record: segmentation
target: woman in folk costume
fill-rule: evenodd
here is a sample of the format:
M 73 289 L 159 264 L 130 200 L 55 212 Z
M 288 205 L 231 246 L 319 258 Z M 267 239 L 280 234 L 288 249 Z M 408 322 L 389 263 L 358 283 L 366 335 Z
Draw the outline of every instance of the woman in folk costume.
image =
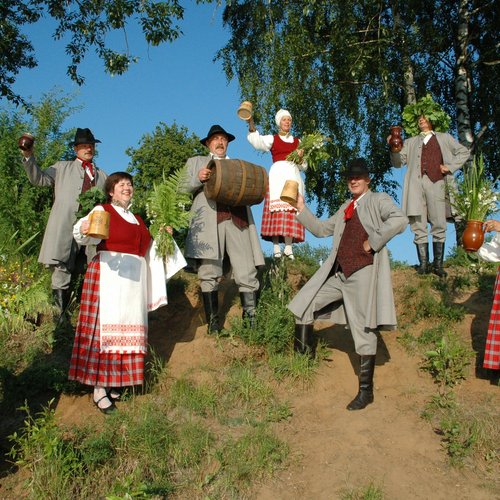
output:
M 79 315 L 68 378 L 94 387 L 93 400 L 100 411 L 107 414 L 116 409 L 114 401 L 121 395 L 116 388 L 143 384 L 144 358 L 147 351 L 148 312 L 166 304 L 166 283 L 163 263 L 155 254 L 151 236 L 143 220 L 129 210 L 134 189 L 132 177 L 126 172 L 115 172 L 108 177 L 104 186 L 108 203 L 96 207 L 90 212 L 103 211 L 109 213 L 109 238 L 102 240 L 89 236 L 89 215 L 81 219 L 74 225 L 73 234 L 78 243 L 84 245 L 97 245 L 97 253 L 88 266 L 84 281 Z
M 500 266 L 497 273 L 493 297 L 493 303 L 491 311 L 487 336 L 484 355 L 483 367 L 487 369 L 500 370 Z M 483 260 L 491 262 L 500 262 L 500 221 L 488 220 L 483 225 L 485 231 L 495 231 L 496 235 L 491 242 L 484 243 L 478 251 L 478 256 Z
M 249 120 L 249 133 L 247 137 L 252 146 L 258 150 L 271 152 L 273 161 L 269 174 L 269 187 L 265 200 L 261 229 L 261 237 L 265 240 L 273 242 L 273 251 L 275 259 L 282 256 L 280 243 L 284 242 L 284 255 L 293 260 L 292 243 L 299 243 L 305 240 L 305 228 L 294 218 L 297 210 L 290 204 L 281 200 L 280 196 L 286 180 L 294 180 L 298 182 L 299 193 L 304 194 L 304 184 L 300 174 L 300 170 L 306 170 L 307 166 L 305 162 L 300 165 L 286 160 L 287 155 L 299 147 L 299 139 L 292 136 L 290 132 L 292 124 L 292 118 L 288 110 L 280 109 L 275 116 L 275 121 L 279 129 L 279 133 L 272 135 L 262 135 L 256 130 L 252 119 Z

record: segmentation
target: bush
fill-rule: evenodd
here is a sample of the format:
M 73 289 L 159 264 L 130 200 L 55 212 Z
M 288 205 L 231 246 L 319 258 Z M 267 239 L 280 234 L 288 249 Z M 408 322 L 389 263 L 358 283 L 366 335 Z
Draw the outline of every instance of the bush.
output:
M 435 348 L 425 353 L 425 359 L 423 363 L 423 369 L 430 372 L 439 386 L 442 392 L 448 388 L 456 385 L 462 380 L 466 378 L 466 369 L 470 364 L 473 356 L 473 352 L 465 346 L 455 334 L 449 333 L 444 336 L 436 343 Z

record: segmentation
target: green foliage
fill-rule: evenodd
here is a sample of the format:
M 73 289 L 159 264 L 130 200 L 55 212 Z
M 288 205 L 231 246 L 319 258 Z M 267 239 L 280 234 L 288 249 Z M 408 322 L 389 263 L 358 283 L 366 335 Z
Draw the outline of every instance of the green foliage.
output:
M 452 465 L 461 466 L 465 464 L 467 459 L 473 455 L 478 459 L 486 463 L 496 459 L 497 453 L 496 449 L 500 434 L 497 423 L 497 415 L 496 408 L 491 408 L 487 401 L 483 401 L 471 406 L 460 403 L 454 393 L 448 392 L 434 396 L 428 404 L 422 416 L 433 424 L 437 431 L 442 437 L 442 445 L 449 457 Z
M 62 125 L 66 119 L 74 110 L 70 105 L 70 98 L 55 91 L 45 95 L 38 104 L 33 106 L 32 115 L 28 117 L 23 110 L 17 111 L 6 109 L 0 112 L 0 189 L 3 194 L 0 198 L 0 248 L 16 234 L 13 244 L 20 245 L 28 240 L 37 232 L 37 236 L 22 252 L 29 253 L 38 253 L 52 201 L 53 195 L 52 189 L 48 187 L 37 187 L 30 184 L 22 164 L 21 156 L 16 142 L 25 130 L 36 136 L 35 151 L 37 161 L 41 168 L 45 168 L 59 160 L 67 154 L 69 142 L 73 132 L 62 132 Z
M 372 483 L 365 487 L 357 488 L 353 490 L 343 492 L 340 496 L 341 500 L 383 500 L 384 496 L 382 489 L 376 485 Z
M 439 299 L 428 293 L 421 297 L 415 308 L 416 312 L 415 316 L 416 319 L 429 318 L 437 318 L 451 322 L 456 322 L 463 319 L 465 313 L 464 308 L 453 304 L 449 305 L 444 301 Z
M 325 143 L 330 141 L 330 138 L 324 136 L 318 132 L 313 132 L 315 133 L 305 135 L 301 137 L 299 148 L 293 151 L 287 156 L 287 160 L 299 164 L 306 162 L 308 169 L 316 170 L 320 164 L 329 160 L 330 156 L 325 149 Z M 300 158 L 298 151 L 302 150 L 303 154 Z
M 24 429 L 21 434 L 15 433 L 8 437 L 14 444 L 9 454 L 16 465 L 29 468 L 30 474 L 30 480 L 29 487 L 35 497 L 41 498 L 45 496 L 49 485 L 54 498 L 69 499 L 73 497 L 73 478 L 81 476 L 83 468 L 75 449 L 70 446 L 63 438 L 63 434 L 57 425 L 54 412 L 48 407 L 44 409 L 36 416 L 31 415 L 29 408 L 26 404 L 22 409 L 28 414 L 24 424 Z M 43 458 L 43 464 L 38 463 Z
M 450 202 L 461 217 L 468 221 L 474 220 L 483 222 L 490 215 L 496 212 L 498 203 L 499 196 L 495 188 L 496 180 L 494 183 L 486 177 L 485 172 L 483 156 L 480 154 L 479 159 L 474 155 L 472 165 L 464 166 L 461 176 L 461 180 L 457 184 L 457 189 L 449 185 L 450 195 Z
M 266 402 L 271 398 L 273 391 L 255 371 L 256 365 L 251 362 L 237 362 L 232 364 L 228 372 L 225 384 L 226 391 L 231 394 L 234 401 L 238 401 L 241 404 L 246 405 L 250 403 L 256 404 L 260 406 L 260 402 Z
M 467 373 L 466 369 L 470 365 L 473 354 L 456 335 L 451 333 L 441 338 L 436 344 L 435 348 L 426 352 L 422 368 L 431 373 L 440 389 L 443 393 L 447 388 L 455 386 L 462 380 L 466 378 Z
M 467 252 L 463 247 L 459 246 L 455 246 L 450 252 L 447 257 L 446 262 L 449 265 L 468 270 L 472 272 L 476 272 L 478 270 L 478 266 L 484 265 L 486 263 L 479 261 L 477 253 L 473 252 Z
M 126 153 L 131 159 L 127 169 L 134 177 L 134 208 L 145 211 L 146 202 L 155 184 L 168 177 L 174 172 L 178 172 L 185 164 L 188 158 L 206 153 L 206 148 L 200 144 L 199 139 L 195 134 L 188 135 L 188 129 L 175 123 L 170 126 L 160 122 L 155 128 L 154 132 L 145 134 L 141 139 L 139 147 L 127 149 Z
M 242 497 L 250 484 L 282 467 L 288 454 L 288 446 L 271 432 L 271 424 L 292 416 L 289 404 L 278 401 L 271 385 L 267 384 L 269 371 L 260 363 L 250 361 L 237 361 L 222 369 L 214 379 L 209 368 L 210 385 L 185 378 L 174 382 L 169 391 L 131 399 L 109 418 L 89 421 L 82 426 L 67 428 L 58 425 L 53 410 L 45 409 L 33 418 L 27 405 L 22 408 L 27 414 L 23 428 L 10 437 L 13 446 L 10 455 L 17 465 L 29 473 L 28 496 L 35 498 L 166 498 L 174 493 L 187 498 L 204 496 L 216 498 Z
M 407 135 L 411 137 L 419 134 L 420 130 L 418 125 L 418 121 L 421 116 L 425 116 L 432 124 L 434 130 L 438 132 L 446 132 L 449 130 L 451 121 L 450 117 L 437 102 L 435 102 L 430 94 L 426 94 L 426 95 L 413 104 L 408 104 L 404 107 L 402 115 L 403 119 L 403 126 Z
M 32 333 L 36 328 L 40 315 L 52 316 L 52 305 L 48 280 L 48 274 L 41 269 L 34 258 L 23 258 L 22 254 L 4 254 L 0 259 L 0 333 L 7 342 L 17 334 Z
M 385 141 L 390 125 L 399 122 L 403 106 L 413 101 L 413 95 L 432 94 L 452 118 L 471 117 L 466 132 L 484 130 L 480 140 L 491 173 L 499 170 L 499 107 L 491 106 L 499 92 L 498 66 L 491 63 L 499 58 L 496 34 L 497 7 L 495 2 L 468 2 L 464 7 L 461 3 L 437 0 L 432 17 L 423 2 L 345 2 L 340 0 L 287 2 L 257 0 L 253 2 L 226 1 L 223 16 L 224 25 L 230 32 L 230 40 L 216 55 L 222 62 L 228 79 L 238 79 L 242 97 L 254 103 L 256 121 L 267 124 L 268 134 L 274 127 L 274 112 L 279 107 L 286 107 L 294 117 L 294 127 L 299 131 L 319 131 L 332 139 L 331 161 L 326 169 L 308 173 L 306 179 L 307 193 L 319 199 L 319 213 L 334 211 L 345 198 L 345 191 L 338 172 L 354 156 L 366 156 L 375 175 L 373 185 L 394 195 L 396 185 L 390 179 L 387 146 Z M 470 82 L 474 82 L 474 93 L 465 92 L 467 105 L 456 91 L 458 62 L 463 62 Z M 458 59 L 457 47 L 465 47 L 464 61 Z
M 232 318 L 231 327 L 228 334 L 238 336 L 244 339 L 247 343 L 266 347 L 269 353 L 289 352 L 293 340 L 294 322 L 293 315 L 287 308 L 291 295 L 291 287 L 287 280 L 287 262 L 282 258 L 278 264 L 270 267 L 266 274 L 256 312 L 255 327 L 251 327 L 248 323 L 238 318 Z
M 165 228 L 170 227 L 176 231 L 180 231 L 189 227 L 191 217 L 188 208 L 191 202 L 191 195 L 182 188 L 186 178 L 186 169 L 184 167 L 176 171 L 172 171 L 167 178 L 163 173 L 163 182 L 159 183 L 154 183 L 153 188 L 147 200 L 147 214 L 151 224 L 150 231 L 156 242 L 158 254 L 164 258 L 173 254 L 175 246 L 173 237 Z
M 103 190 L 99 187 L 95 186 L 82 193 L 79 195 L 78 200 L 80 206 L 79 210 L 75 214 L 75 220 L 79 220 L 89 214 L 94 207 L 98 205 L 106 202 L 107 197 Z
M 294 246 L 294 255 L 296 260 L 291 267 L 296 272 L 303 273 L 306 279 L 310 278 L 328 257 L 332 249 L 323 245 L 314 247 L 307 242 L 305 242 Z
M 269 365 L 272 370 L 276 380 L 283 381 L 287 380 L 304 384 L 306 386 L 311 383 L 316 374 L 319 361 L 325 357 L 317 351 L 315 360 L 307 356 L 297 354 L 290 356 L 290 353 L 270 353 L 268 360 Z
M 242 96 L 254 104 L 256 122 L 263 124 L 264 133 L 268 133 L 275 128 L 274 115 L 277 107 L 286 107 L 294 118 L 293 128 L 305 134 L 316 131 L 332 139 L 325 149 L 331 159 L 322 168 L 306 173 L 306 185 L 308 194 L 318 199 L 320 213 L 335 211 L 346 198 L 346 183 L 339 173 L 353 156 L 367 156 L 373 175 L 373 184 L 390 193 L 395 193 L 396 184 L 384 174 L 389 170 L 386 147 L 382 138 L 386 136 L 389 124 L 387 117 L 400 105 L 391 105 L 400 98 L 400 89 L 392 85 L 396 78 L 391 79 L 389 72 L 394 71 L 395 55 L 389 48 L 394 36 L 387 14 L 374 2 L 357 3 L 355 8 L 344 2 L 271 2 L 257 1 L 253 2 L 227 2 L 223 15 L 224 24 L 230 30 L 231 39 L 217 54 L 229 79 L 238 78 Z M 388 109 L 388 99 L 394 100 Z
M 419 337 L 417 337 L 417 342 L 422 345 L 426 346 L 431 345 L 438 344 L 445 335 L 447 331 L 447 326 L 442 323 L 429 328 L 423 330 Z
M 442 420 L 441 424 L 441 428 L 444 438 L 444 444 L 453 463 L 460 463 L 466 456 L 470 455 L 477 440 L 477 436 L 474 428 L 466 428 L 461 421 L 456 418 L 449 417 Z
M 225 482 L 229 483 L 226 487 L 228 493 L 232 496 L 237 492 L 236 486 L 247 486 L 251 481 L 270 473 L 280 468 L 288 454 L 288 446 L 264 428 L 258 427 L 249 431 L 238 439 L 230 439 L 223 448 L 216 451 L 216 457 L 220 464 L 220 471 L 223 471 L 226 477 Z
M 178 407 L 183 408 L 197 415 L 204 416 L 216 414 L 217 406 L 217 393 L 214 388 L 206 385 L 195 384 L 188 379 L 180 378 L 172 385 L 170 399 L 170 404 L 174 407 Z
M 37 29 L 29 26 L 49 17 L 57 23 L 53 36 L 55 40 L 63 40 L 66 45 L 66 52 L 70 59 L 67 72 L 71 79 L 79 85 L 84 84 L 84 78 L 78 71 L 80 64 L 92 49 L 102 61 L 106 72 L 112 75 L 118 75 L 124 73 L 132 62 L 137 62 L 137 57 L 129 53 L 126 31 L 131 22 L 136 22 L 141 28 L 145 41 L 154 46 L 175 40 L 182 32 L 176 23 L 183 18 L 184 9 L 177 0 L 158 1 L 148 0 L 115 0 L 111 2 L 103 2 L 99 0 L 87 0 L 60 2 L 45 0 L 22 1 L 4 0 L 2 7 L 2 23 L 0 30 L 3 48 L 0 57 L 0 95 L 18 104 L 23 103 L 24 99 L 13 90 L 17 73 L 24 68 L 34 68 L 37 64 L 34 49 L 26 33 Z M 121 51 L 114 49 L 109 42 L 110 35 L 116 31 L 124 32 Z

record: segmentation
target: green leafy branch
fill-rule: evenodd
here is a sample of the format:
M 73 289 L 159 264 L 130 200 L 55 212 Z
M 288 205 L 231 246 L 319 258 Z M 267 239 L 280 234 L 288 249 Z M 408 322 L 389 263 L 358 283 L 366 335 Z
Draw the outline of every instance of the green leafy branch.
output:
M 445 132 L 449 129 L 451 121 L 450 117 L 442 108 L 439 104 L 435 102 L 430 94 L 427 94 L 415 103 L 406 105 L 403 110 L 402 116 L 403 120 L 403 125 L 405 132 L 409 136 L 417 136 L 420 132 L 418 121 L 421 116 L 425 116 L 432 124 L 434 131 L 441 132 Z
M 325 150 L 326 145 L 331 139 L 317 132 L 311 134 L 307 134 L 302 137 L 298 148 L 289 154 L 286 159 L 299 165 L 307 161 L 308 168 L 315 170 L 320 163 L 329 159 L 330 157 L 329 153 Z M 302 156 L 299 156 L 298 150 L 303 150 Z
M 478 158 L 474 156 L 472 165 L 464 166 L 462 174 L 462 179 L 457 182 L 457 188 L 449 184 L 447 188 L 450 193 L 450 202 L 460 216 L 467 220 L 485 221 L 488 216 L 496 212 L 498 207 L 499 196 L 495 188 L 497 180 L 491 181 L 485 174 L 485 170 L 483 157 L 481 154 Z
M 82 218 L 89 214 L 92 209 L 97 205 L 105 203 L 107 198 L 102 188 L 95 186 L 79 195 L 78 200 L 80 208 L 75 214 L 77 220 Z
M 189 226 L 191 215 L 187 209 L 191 202 L 191 195 L 183 191 L 182 188 L 186 175 L 186 171 L 184 167 L 173 172 L 166 178 L 165 174 L 161 183 L 153 185 L 153 189 L 147 200 L 146 205 L 147 214 L 151 222 L 150 231 L 156 242 L 158 254 L 164 258 L 168 255 L 173 253 L 174 249 L 174 240 L 171 234 L 167 230 L 167 226 L 177 231 L 181 230 Z

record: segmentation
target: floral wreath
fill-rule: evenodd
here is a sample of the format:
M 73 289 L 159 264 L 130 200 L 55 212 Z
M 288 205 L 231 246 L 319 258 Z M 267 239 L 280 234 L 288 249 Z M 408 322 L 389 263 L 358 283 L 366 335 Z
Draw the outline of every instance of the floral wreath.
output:
M 446 132 L 449 128 L 451 121 L 450 116 L 444 111 L 440 105 L 433 100 L 431 95 L 427 94 L 415 103 L 406 105 L 403 110 L 402 116 L 403 120 L 403 125 L 405 132 L 408 136 L 415 136 L 419 134 L 420 130 L 418 126 L 418 120 L 421 115 L 425 116 L 432 124 L 433 130 L 439 132 Z

